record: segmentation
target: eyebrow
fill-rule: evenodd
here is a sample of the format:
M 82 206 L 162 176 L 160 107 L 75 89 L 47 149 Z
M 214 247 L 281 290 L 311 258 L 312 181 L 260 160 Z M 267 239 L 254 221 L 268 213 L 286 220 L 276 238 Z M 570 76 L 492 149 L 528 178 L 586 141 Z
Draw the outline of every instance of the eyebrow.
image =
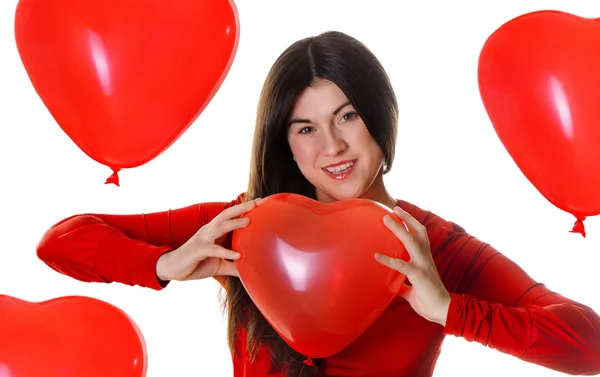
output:
M 312 122 L 308 119 L 293 118 L 288 124 L 288 127 L 292 125 L 294 123 L 310 123 Z M 334 110 L 332 114 L 335 115 L 336 115 L 345 107 L 351 104 L 350 101 L 347 101 L 341 105 Z

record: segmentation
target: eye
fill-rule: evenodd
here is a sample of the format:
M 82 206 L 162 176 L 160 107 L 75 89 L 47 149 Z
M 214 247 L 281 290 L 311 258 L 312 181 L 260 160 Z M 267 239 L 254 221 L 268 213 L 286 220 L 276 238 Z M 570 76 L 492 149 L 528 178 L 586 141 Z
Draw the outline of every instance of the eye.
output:
M 301 128 L 298 132 L 300 134 L 306 134 L 310 133 L 313 129 L 314 128 L 308 126 L 306 127 Z
M 348 112 L 350 113 L 346 113 L 340 118 L 340 122 L 346 122 L 354 119 L 358 117 L 358 114 L 355 112 Z

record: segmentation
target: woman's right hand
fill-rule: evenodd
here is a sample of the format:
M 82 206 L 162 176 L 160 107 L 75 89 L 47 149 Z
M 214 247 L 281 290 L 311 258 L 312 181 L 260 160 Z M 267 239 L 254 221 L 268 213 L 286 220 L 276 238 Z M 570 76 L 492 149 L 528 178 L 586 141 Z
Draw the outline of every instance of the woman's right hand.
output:
M 226 260 L 237 260 L 240 254 L 219 245 L 217 241 L 228 233 L 247 226 L 249 222 L 248 218 L 240 218 L 243 214 L 256 207 L 259 198 L 230 207 L 223 211 L 210 222 L 201 228 L 182 246 L 161 256 L 158 260 L 156 268 L 157 277 L 161 280 L 166 281 L 176 280 L 181 281 L 206 278 L 216 276 L 239 276 L 234 263 Z

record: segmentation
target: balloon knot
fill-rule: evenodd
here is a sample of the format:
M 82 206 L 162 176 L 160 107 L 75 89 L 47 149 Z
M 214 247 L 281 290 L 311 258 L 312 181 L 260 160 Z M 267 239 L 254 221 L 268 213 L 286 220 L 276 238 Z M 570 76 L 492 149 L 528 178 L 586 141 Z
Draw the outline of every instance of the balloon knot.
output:
M 308 357 L 303 361 L 304 365 L 309 366 L 315 366 L 313 359 L 309 357 Z
M 304 365 L 302 367 L 299 374 L 299 377 L 302 377 L 304 369 L 308 366 L 310 367 L 314 367 L 315 365 L 312 358 L 311 357 L 307 357 L 303 362 Z
M 586 233 L 584 223 L 583 223 L 586 218 L 587 217 L 577 217 L 577 219 L 575 223 L 574 224 L 573 229 L 569 232 L 573 233 L 577 233 L 581 234 L 584 238 L 586 237 Z
M 120 186 L 118 172 L 122 169 L 118 168 L 113 168 L 113 174 L 109 177 L 107 179 L 105 183 L 106 184 L 115 184 L 116 186 Z

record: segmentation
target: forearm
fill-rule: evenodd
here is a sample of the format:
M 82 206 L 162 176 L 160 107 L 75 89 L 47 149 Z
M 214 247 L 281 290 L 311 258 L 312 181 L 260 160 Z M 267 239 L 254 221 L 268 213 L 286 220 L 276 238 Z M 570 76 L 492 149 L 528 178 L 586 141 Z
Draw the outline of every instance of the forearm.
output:
M 189 240 L 197 231 L 225 209 L 237 204 L 244 195 L 240 194 L 236 200 L 229 202 L 216 202 L 196 204 L 177 209 L 147 214 L 119 215 L 101 214 L 86 214 L 70 217 L 52 226 L 43 236 L 37 247 L 38 257 L 56 271 L 85 282 L 118 282 L 130 285 L 136 285 L 158 289 L 165 288 L 167 281 L 161 281 L 157 275 L 157 265 L 161 255 L 178 248 Z
M 163 288 L 156 276 L 156 264 L 159 256 L 171 249 L 167 247 L 151 245 L 141 241 L 129 238 L 117 229 L 110 226 L 97 217 L 90 215 L 79 215 L 67 219 L 55 225 L 44 234 L 37 247 L 38 257 L 49 266 L 58 272 L 84 282 L 117 282 L 130 285 L 136 285 L 158 289 Z
M 469 341 L 474 341 L 535 364 L 572 375 L 591 375 L 600 374 L 600 317 L 589 308 L 569 302 L 559 303 L 544 306 L 532 305 L 525 305 L 517 307 L 510 307 L 498 304 L 493 304 L 465 295 L 452 294 L 446 325 L 444 329 L 445 334 L 459 336 Z

